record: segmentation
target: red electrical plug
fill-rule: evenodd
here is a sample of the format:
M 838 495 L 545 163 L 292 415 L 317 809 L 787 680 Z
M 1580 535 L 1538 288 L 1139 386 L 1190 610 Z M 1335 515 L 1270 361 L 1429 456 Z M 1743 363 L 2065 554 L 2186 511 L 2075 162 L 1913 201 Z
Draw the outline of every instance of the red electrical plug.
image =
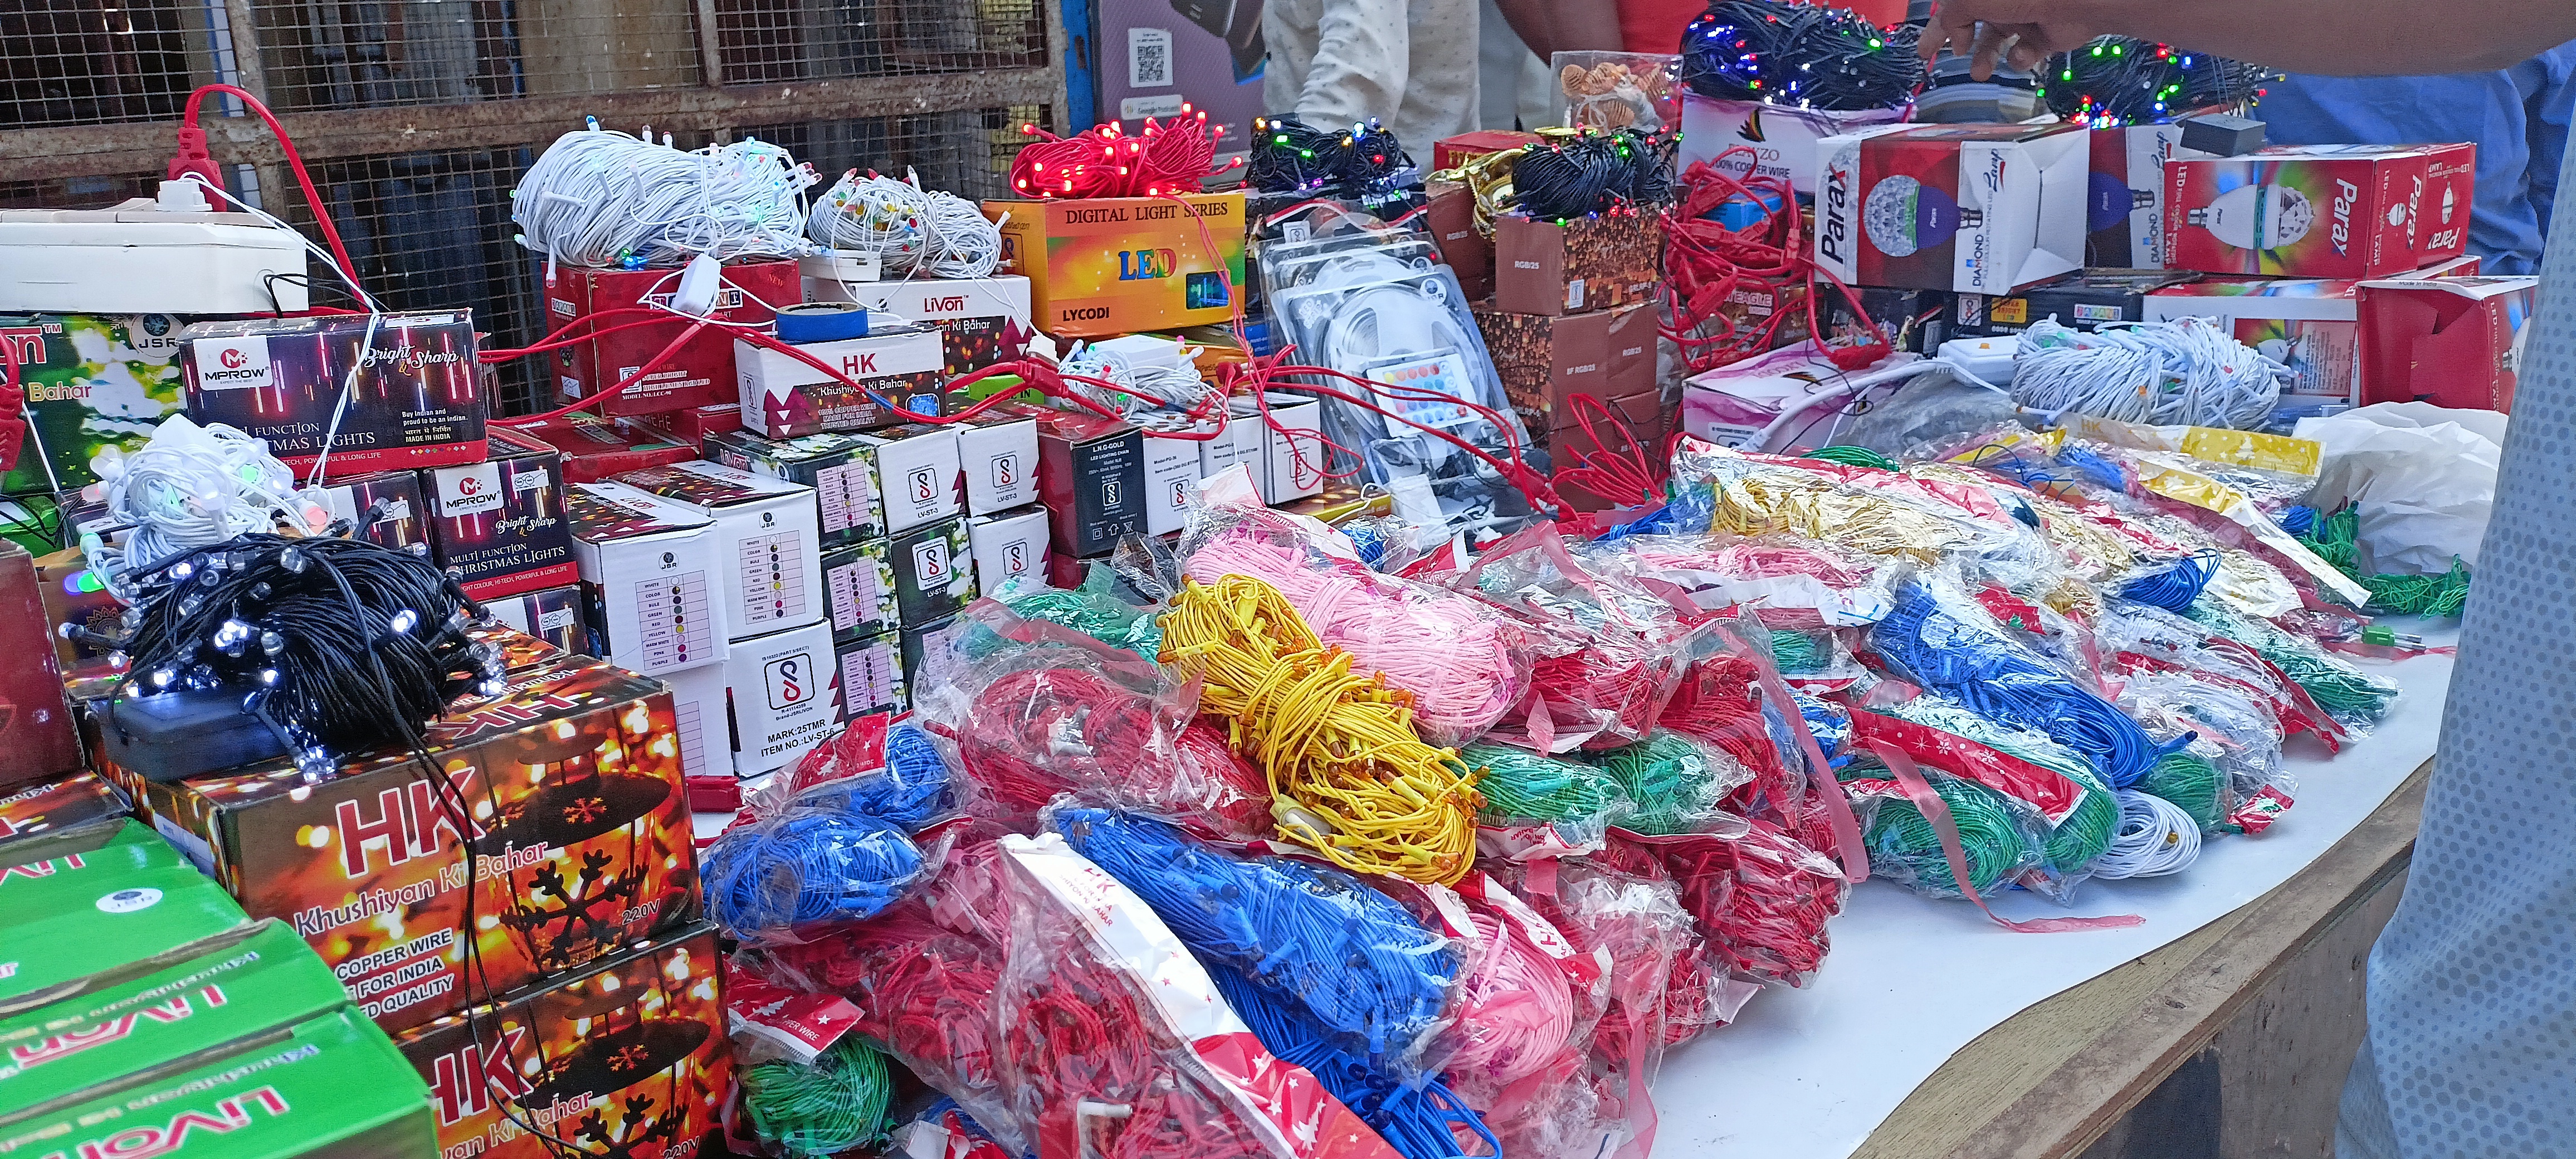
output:
M 207 133 L 192 120 L 181 125 L 177 132 L 177 150 L 166 169 L 166 179 L 176 181 L 193 174 L 210 188 L 223 188 L 222 179 L 209 152 Z

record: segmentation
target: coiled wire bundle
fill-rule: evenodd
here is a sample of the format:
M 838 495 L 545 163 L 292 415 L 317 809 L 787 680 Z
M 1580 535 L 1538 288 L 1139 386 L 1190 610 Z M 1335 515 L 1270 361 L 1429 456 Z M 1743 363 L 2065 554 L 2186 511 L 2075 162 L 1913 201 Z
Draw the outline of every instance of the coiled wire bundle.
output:
M 1556 758 L 1509 745 L 1478 743 L 1463 747 L 1460 758 L 1481 772 L 1477 787 L 1485 800 L 1482 816 L 1493 822 L 1530 821 L 1556 823 L 1575 821 L 1622 821 L 1627 814 L 1626 803 L 1614 777 L 1605 770 L 1583 762 Z
M 1477 1112 L 1436 1077 L 1417 1088 L 1347 1049 L 1334 1034 L 1292 1001 L 1283 1000 L 1225 964 L 1201 959 L 1220 995 L 1271 1053 L 1287 1064 L 1303 1067 L 1405 1159 L 1458 1159 L 1470 1155 L 1498 1155 L 1500 1146 Z M 1486 1146 L 1471 1152 L 1459 1139 L 1458 1128 L 1481 1140 Z
M 2144 425 L 2181 425 L 2252 429 L 2269 420 L 2289 371 L 2206 319 L 2183 318 L 2170 322 L 2112 323 L 2087 334 L 2046 319 L 2036 322 L 2023 334 L 2011 389 L 2015 401 L 2038 411 L 2070 411 Z
M 934 278 L 981 278 L 989 275 L 1000 261 L 1002 246 L 999 224 L 985 216 L 976 203 L 947 192 L 923 189 L 914 175 L 902 180 L 852 169 L 815 200 L 806 220 L 806 234 L 815 244 L 830 250 L 876 254 L 882 276 L 901 277 L 917 272 Z
M 2120 829 L 2106 852 L 2094 864 L 2094 877 L 2110 880 L 2169 875 L 2189 867 L 2196 860 L 2202 844 L 2201 829 L 2189 813 L 2173 803 L 2144 792 L 2123 789 L 2117 793 L 2121 816 Z
M 1717 99 L 1749 100 L 1844 111 L 1890 108 L 1905 104 L 1926 76 L 1923 63 L 1915 51 L 1918 28 L 1883 29 L 1845 9 L 1767 0 L 1721 0 L 1684 28 L 1679 46 L 1682 82 L 1699 95 Z
M 739 1074 L 743 1108 L 754 1135 L 783 1149 L 791 1159 L 823 1159 L 883 1138 L 892 1084 L 884 1056 L 853 1034 L 846 1034 L 809 1065 L 780 1059 L 748 1065 Z
M 621 132 L 600 129 L 594 120 L 589 128 L 560 136 L 527 172 L 513 192 L 513 221 L 521 228 L 520 243 L 558 262 L 587 267 L 663 268 L 680 266 L 701 253 L 722 262 L 751 256 L 794 257 L 811 250 L 804 234 L 803 192 L 819 179 L 781 147 L 751 139 L 686 152 Z

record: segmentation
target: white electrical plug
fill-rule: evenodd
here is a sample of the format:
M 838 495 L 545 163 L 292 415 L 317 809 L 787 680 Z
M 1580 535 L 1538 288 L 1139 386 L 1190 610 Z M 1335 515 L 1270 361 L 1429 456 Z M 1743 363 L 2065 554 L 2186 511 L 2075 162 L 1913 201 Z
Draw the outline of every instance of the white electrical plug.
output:
M 722 287 L 723 277 L 720 263 L 710 255 L 702 253 L 691 258 L 680 277 L 678 287 L 671 301 L 671 307 L 677 312 L 699 318 L 708 317 L 713 311 Z
M 164 181 L 159 184 L 156 195 L 156 202 L 159 209 L 166 212 L 188 212 L 199 213 L 212 212 L 213 208 L 202 185 L 194 179 Z

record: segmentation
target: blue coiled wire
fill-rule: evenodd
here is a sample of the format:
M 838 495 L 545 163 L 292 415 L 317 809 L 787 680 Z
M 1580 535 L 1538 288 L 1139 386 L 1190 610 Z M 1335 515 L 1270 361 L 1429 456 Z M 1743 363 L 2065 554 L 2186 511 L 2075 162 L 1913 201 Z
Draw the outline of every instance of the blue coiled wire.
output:
M 2283 510 L 2278 520 L 2281 527 L 2293 536 L 2304 538 L 2309 537 L 2316 527 L 2320 518 L 2320 512 L 2312 507 L 2297 505 Z
M 2220 555 L 2213 550 L 2200 552 L 2174 561 L 2162 570 L 2130 580 L 2123 587 L 2120 594 L 2127 599 L 2177 613 L 2187 612 L 2220 568 Z
M 1795 689 L 1790 689 L 1791 699 L 1796 703 L 1829 768 L 1840 769 L 1852 761 L 1852 754 L 1846 751 L 1851 738 L 1851 718 L 1848 709 Z
M 903 829 L 885 820 L 832 808 L 801 808 L 770 821 L 730 831 L 718 839 L 702 859 L 710 915 L 735 935 L 749 937 L 815 922 L 865 919 L 879 913 L 921 874 L 921 853 Z
M 1476 1112 L 1436 1077 L 1417 1090 L 1346 1049 L 1334 1034 L 1300 1009 L 1256 985 L 1235 969 L 1202 959 L 1219 992 L 1273 1056 L 1312 1072 L 1329 1093 L 1348 1107 L 1407 1159 L 1459 1159 L 1467 1154 L 1450 1127 L 1463 1126 L 1482 1139 L 1486 1148 L 1473 1154 L 1500 1155 L 1500 1145 Z
M 2007 640 L 1944 610 L 1935 596 L 1920 583 L 1907 582 L 1898 589 L 1894 610 L 1871 629 L 1870 647 L 1921 686 L 1946 693 L 1987 719 L 2040 731 L 2088 758 L 2113 786 L 2127 789 L 2144 777 L 2160 757 L 2192 739 L 2188 734 L 2167 746 L 2157 746 L 2137 724 L 2105 700 L 2023 653 Z
M 1323 1026 L 1364 1043 L 1368 1057 L 1381 1060 L 1405 1048 L 1438 1018 L 1459 964 L 1442 940 L 1393 900 L 1337 870 L 1276 857 L 1237 860 L 1216 852 L 1177 828 L 1148 817 L 1100 809 L 1061 809 L 1053 823 L 1074 849 L 1141 897 L 1193 952 L 1244 974 L 1267 991 L 1299 1004 Z
M 2076 468 L 2092 482 L 2104 488 L 2116 491 L 2126 491 L 2126 476 L 2119 466 L 2087 448 L 2069 445 L 2061 448 L 2055 456 L 2059 462 Z

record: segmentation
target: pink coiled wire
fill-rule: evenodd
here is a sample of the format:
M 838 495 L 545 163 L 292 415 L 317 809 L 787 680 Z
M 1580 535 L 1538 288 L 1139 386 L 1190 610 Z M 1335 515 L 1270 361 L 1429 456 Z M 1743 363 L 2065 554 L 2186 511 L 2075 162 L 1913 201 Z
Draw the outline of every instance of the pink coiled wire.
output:
M 1565 972 L 1518 927 L 1481 911 L 1470 914 L 1478 943 L 1459 994 L 1456 1020 L 1449 1032 L 1453 1048 L 1443 1067 L 1449 1081 L 1464 1093 L 1498 1090 L 1555 1063 L 1575 1028 L 1573 997 Z

